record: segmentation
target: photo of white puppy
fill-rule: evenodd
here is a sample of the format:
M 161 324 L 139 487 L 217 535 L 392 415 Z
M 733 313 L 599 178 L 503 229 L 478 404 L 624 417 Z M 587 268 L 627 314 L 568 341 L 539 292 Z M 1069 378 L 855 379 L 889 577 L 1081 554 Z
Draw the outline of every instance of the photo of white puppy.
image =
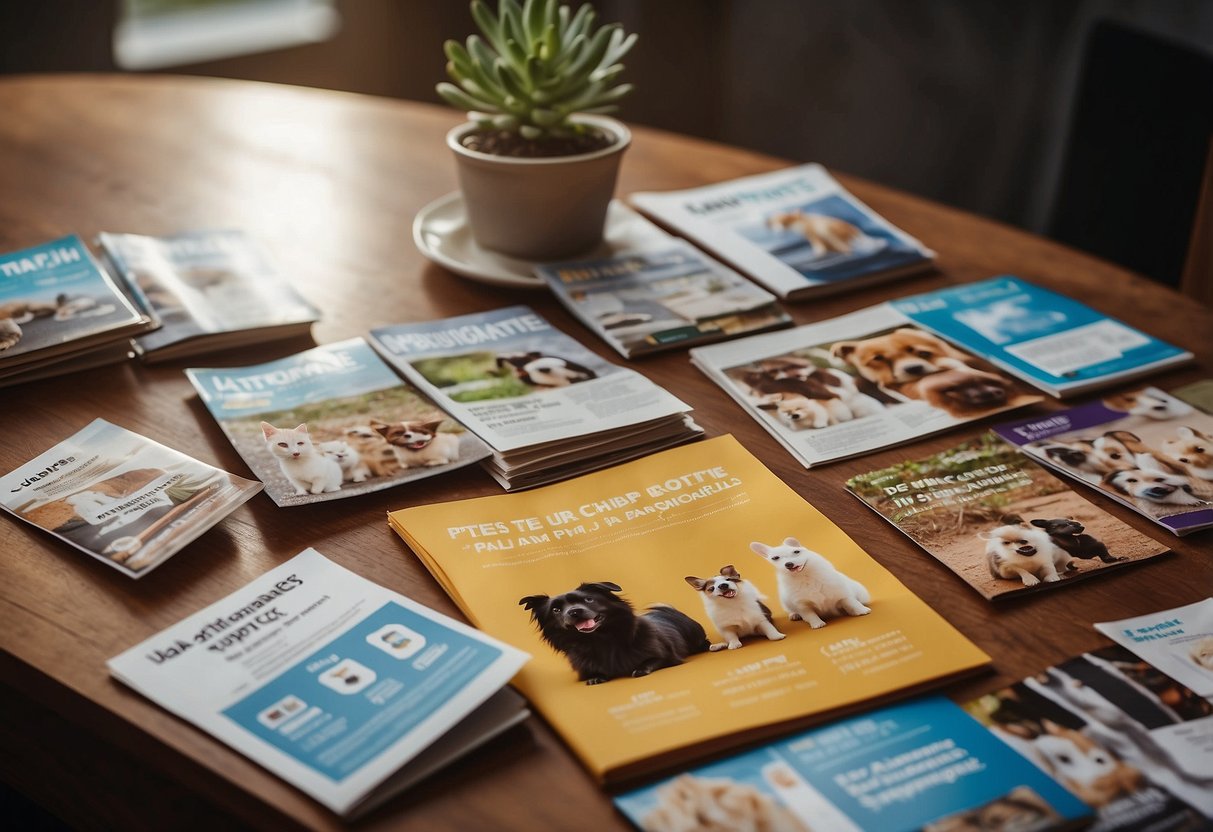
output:
M 785 638 L 785 634 L 778 631 L 773 624 L 770 609 L 762 602 L 766 599 L 751 582 L 745 580 L 731 564 L 721 568 L 717 576 L 711 578 L 685 577 L 686 582 L 700 593 L 708 617 L 725 641 L 710 644 L 709 650 L 714 652 L 725 649 L 733 650 L 742 647 L 741 638 L 760 634 L 773 641 Z
M 1149 504 L 1162 504 L 1188 506 L 1204 505 L 1208 503 L 1197 497 L 1189 479 L 1184 476 L 1139 468 L 1111 472 L 1103 478 L 1102 483 L 1108 489 L 1131 499 L 1143 509 L 1148 508 Z
M 1047 531 L 1021 522 L 1004 524 L 994 529 L 978 532 L 977 537 L 986 542 L 985 552 L 991 575 L 995 578 L 1011 580 L 1019 579 L 1025 587 L 1060 581 L 1062 572 L 1077 568 L 1069 553 L 1053 543 Z
M 781 545 L 769 546 L 760 542 L 751 542 L 751 550 L 768 560 L 776 570 L 779 599 L 792 621 L 804 620 L 814 629 L 826 626 L 825 618 L 844 615 L 859 616 L 869 614 L 870 593 L 862 584 L 840 572 L 822 555 L 803 546 L 796 538 L 787 537 Z

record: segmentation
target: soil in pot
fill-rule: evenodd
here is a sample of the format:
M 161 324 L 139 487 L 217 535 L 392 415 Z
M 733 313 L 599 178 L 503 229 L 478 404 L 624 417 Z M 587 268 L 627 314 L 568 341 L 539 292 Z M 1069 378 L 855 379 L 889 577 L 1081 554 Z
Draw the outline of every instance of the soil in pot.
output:
M 544 158 L 576 155 L 598 151 L 611 145 L 614 140 L 613 136 L 601 130 L 591 129 L 574 135 L 539 139 L 525 139 L 516 133 L 507 131 L 475 131 L 462 138 L 461 144 L 469 150 L 504 157 L 527 158 Z

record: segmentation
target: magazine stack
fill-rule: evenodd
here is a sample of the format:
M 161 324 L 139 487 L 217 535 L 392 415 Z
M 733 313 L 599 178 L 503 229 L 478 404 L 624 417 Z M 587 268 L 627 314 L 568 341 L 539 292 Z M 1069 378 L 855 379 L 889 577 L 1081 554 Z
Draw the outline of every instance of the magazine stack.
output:
M 557 329 L 528 307 L 517 306 L 488 312 L 433 321 L 394 325 L 371 330 L 371 344 L 411 383 L 487 443 L 494 453 L 483 465 L 506 490 L 531 487 L 568 478 L 699 438 L 703 432 L 687 415 L 691 408 L 635 371 L 609 363 Z
M 158 325 L 154 316 L 142 308 L 102 269 L 79 237 L 74 235 L 0 256 L 0 387 L 125 360 L 129 357 L 129 339 Z
M 306 334 L 320 315 L 272 268 L 262 250 L 240 230 L 187 232 L 168 237 L 155 237 L 133 234 L 101 233 L 99 243 L 130 292 L 159 317 L 162 326 L 156 331 L 135 339 L 134 349 L 146 362 L 162 361 Z

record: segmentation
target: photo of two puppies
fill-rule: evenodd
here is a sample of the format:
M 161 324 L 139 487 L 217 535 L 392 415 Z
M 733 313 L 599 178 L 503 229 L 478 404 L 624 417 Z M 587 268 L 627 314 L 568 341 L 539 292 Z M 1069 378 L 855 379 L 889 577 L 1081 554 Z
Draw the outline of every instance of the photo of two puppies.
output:
M 679 665 L 698 653 L 740 649 L 747 638 L 784 639 L 788 634 L 780 630 L 761 590 L 730 564 L 711 577 L 684 576 L 683 580 L 700 595 L 706 617 L 722 640 L 711 642 L 702 623 L 667 603 L 653 603 L 639 611 L 621 595 L 622 586 L 610 581 L 587 582 L 559 595 L 530 595 L 518 602 L 529 612 L 543 642 L 567 660 L 580 681 L 593 685 L 624 677 L 642 677 L 660 669 Z M 749 547 L 775 570 L 779 601 L 789 622 L 804 621 L 814 630 L 825 626 L 829 618 L 868 615 L 872 596 L 862 584 L 842 573 L 824 556 L 789 536 L 780 544 L 751 543 Z

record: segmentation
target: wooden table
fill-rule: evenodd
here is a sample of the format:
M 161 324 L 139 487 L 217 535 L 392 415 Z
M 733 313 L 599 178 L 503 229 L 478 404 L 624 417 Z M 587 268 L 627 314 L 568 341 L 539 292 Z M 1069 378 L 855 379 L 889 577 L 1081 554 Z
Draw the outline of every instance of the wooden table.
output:
M 193 228 L 241 227 L 270 246 L 278 264 L 324 312 L 314 337 L 321 344 L 363 334 L 372 327 L 526 303 L 612 361 L 616 356 L 544 293 L 503 290 L 463 280 L 424 260 L 410 241 L 410 222 L 422 205 L 456 188 L 443 133 L 461 117 L 450 110 L 360 96 L 230 81 L 146 77 L 56 76 L 0 79 L 0 251 L 20 248 L 74 231 L 91 240 L 101 230 L 162 234 Z M 495 493 L 498 487 L 479 471 L 471 470 L 355 499 L 280 510 L 262 495 L 138 583 L 9 518 L 0 521 L 0 658 L 4 683 L 4 777 L 74 822 L 133 828 L 202 827 L 225 813 L 257 828 L 338 828 L 336 817 L 254 764 L 110 679 L 105 660 L 228 593 L 309 546 L 375 581 L 453 615 L 454 607 L 384 520 L 387 509 Z M 1052 593 L 992 606 L 845 492 L 840 484 L 852 474 L 941 449 L 981 430 L 978 426 L 808 472 L 688 362 L 682 351 L 634 365 L 690 403 L 709 436 L 730 432 L 996 660 L 994 672 L 947 689 L 956 698 L 973 696 L 1103 643 L 1089 623 L 1197 601 L 1213 592 L 1213 548 L 1209 534 L 1175 539 L 1101 497 L 1100 504 L 1139 529 L 1174 546 L 1177 554 Z M 1038 281 L 1194 351 L 1207 368 L 1213 360 L 1213 312 L 1121 269 L 1014 229 L 848 177 L 842 177 L 862 200 L 939 252 L 938 273 L 791 308 L 798 323 L 817 321 L 894 297 L 1007 272 Z M 627 824 L 544 724 L 535 720 L 368 817 L 365 828 L 522 829 L 625 829 Z M 239 474 L 248 470 L 194 394 L 179 365 L 147 367 L 132 363 L 0 390 L 0 469 L 10 470 L 100 416 Z M 620 192 L 681 188 L 778 168 L 788 162 L 736 149 L 638 128 L 622 172 Z M 233 365 L 263 362 L 305 348 L 311 342 L 252 349 L 221 360 Z M 1196 379 L 1202 371 L 1192 368 L 1155 378 L 1163 387 Z

